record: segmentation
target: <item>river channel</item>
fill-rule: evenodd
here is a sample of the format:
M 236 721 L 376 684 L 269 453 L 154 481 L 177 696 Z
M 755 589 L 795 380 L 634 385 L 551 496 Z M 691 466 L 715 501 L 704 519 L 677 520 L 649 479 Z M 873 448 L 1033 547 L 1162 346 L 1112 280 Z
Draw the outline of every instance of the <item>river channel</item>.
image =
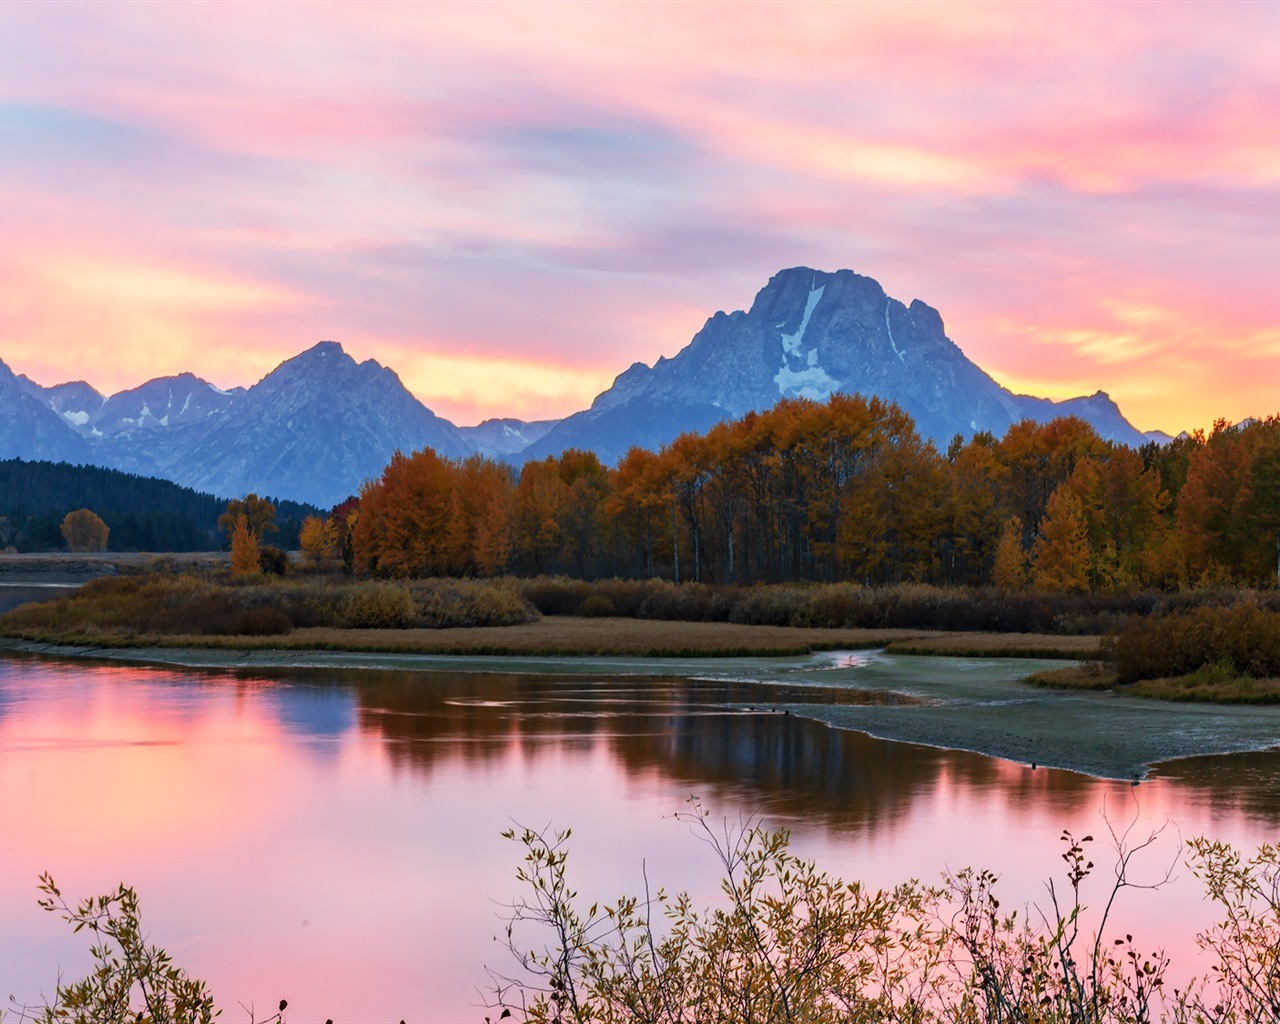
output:
M 1144 878 L 1160 877 L 1178 857 L 1180 839 L 1204 833 L 1249 847 L 1275 839 L 1280 821 L 1280 752 L 1264 750 L 1170 761 L 1138 779 L 1108 779 L 951 749 L 884 740 L 814 719 L 885 721 L 918 705 L 946 719 L 918 660 L 853 653 L 761 661 L 662 663 L 539 662 L 501 673 L 488 663 L 438 664 L 428 671 L 399 668 L 177 668 L 0 654 L 0 997 L 32 1004 L 88 969 L 87 942 L 35 905 L 37 876 L 48 870 L 70 898 L 105 892 L 123 880 L 138 889 L 146 932 L 194 974 L 209 981 L 228 1023 L 264 1015 L 287 997 L 290 1020 L 482 1022 L 488 967 L 510 972 L 510 957 L 496 943 L 522 851 L 499 833 L 514 824 L 573 828 L 571 875 L 586 902 L 663 885 L 714 902 L 719 875 L 713 857 L 674 815 L 695 795 L 718 821 L 752 815 L 793 830 L 795 849 L 832 873 L 882 886 L 972 864 L 999 872 L 1007 906 L 1043 901 L 1043 880 L 1059 872 L 1062 829 L 1099 836 L 1093 858 L 1106 868 L 1106 819 L 1141 833 L 1169 824 L 1138 866 Z M 1125 930 L 1191 965 L 1194 933 L 1211 915 L 1185 867 L 1160 890 L 1126 892 L 1116 913 Z M 988 683 L 1012 707 L 1029 663 L 949 660 L 945 671 Z M 1243 746 L 1261 748 L 1280 739 L 1280 719 L 1264 709 Z M 1241 719 L 1212 719 L 1213 728 L 1247 731 Z

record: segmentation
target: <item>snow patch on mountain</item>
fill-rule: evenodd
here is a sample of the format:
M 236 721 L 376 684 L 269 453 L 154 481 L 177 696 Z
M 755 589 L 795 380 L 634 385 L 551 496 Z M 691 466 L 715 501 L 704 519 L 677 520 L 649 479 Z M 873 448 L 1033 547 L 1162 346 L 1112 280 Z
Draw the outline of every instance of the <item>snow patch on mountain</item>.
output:
M 825 289 L 825 285 L 811 287 L 801 321 L 796 332 L 790 335 L 786 334 L 781 335 L 784 351 L 789 354 L 795 353 L 799 350 L 809 323 Z
M 904 354 L 898 347 L 894 338 L 890 321 L 890 312 L 893 300 L 887 297 L 884 312 L 884 320 L 889 342 L 895 354 L 905 367 L 906 363 Z
M 840 382 L 829 375 L 819 364 L 818 346 L 814 345 L 805 351 L 803 342 L 814 313 L 824 293 L 826 285 L 817 285 L 815 280 L 811 285 L 798 329 L 792 334 L 780 334 L 782 345 L 782 362 L 773 379 L 781 396 L 820 399 L 839 388 Z M 774 327 L 781 328 L 787 321 L 783 321 Z

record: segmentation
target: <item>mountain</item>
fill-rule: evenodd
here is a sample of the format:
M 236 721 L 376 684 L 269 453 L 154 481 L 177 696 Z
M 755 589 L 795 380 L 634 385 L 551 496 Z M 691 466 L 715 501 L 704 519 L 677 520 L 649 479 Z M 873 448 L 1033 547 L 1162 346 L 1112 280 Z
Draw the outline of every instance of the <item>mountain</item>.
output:
M 1013 394 L 977 367 L 946 335 L 940 313 L 917 299 L 908 305 L 888 296 L 876 281 L 847 270 L 828 273 L 800 267 L 774 274 L 747 311 L 717 312 L 676 356 L 630 366 L 588 409 L 558 421 L 491 420 L 461 429 L 434 414 L 406 390 L 394 372 L 372 360 L 357 364 L 336 342 L 325 341 L 286 361 L 249 389 L 222 390 L 189 373 L 156 379 L 106 398 L 83 380 L 43 388 L 0 363 L 0 457 L 89 464 L 168 480 L 228 499 L 251 492 L 331 507 L 380 474 L 393 452 L 431 447 L 448 458 L 480 454 L 517 463 L 575 448 L 592 449 L 606 462 L 616 462 L 632 445 L 655 449 L 687 431 L 704 431 L 721 421 L 771 407 L 785 396 L 822 400 L 835 391 L 856 392 L 895 401 L 913 417 L 920 432 L 943 448 L 953 436 L 985 430 L 1001 437 L 1012 423 L 1027 417 L 1043 422 L 1060 415 L 1077 415 L 1092 423 L 1102 436 L 1133 446 L 1146 442 L 1104 392 L 1060 402 Z
M 967 436 L 984 429 L 1000 437 L 1012 423 L 1027 417 L 1043 422 L 1061 415 L 1078 415 L 1092 423 L 1102 436 L 1133 446 L 1145 440 L 1104 393 L 1058 402 L 1012 394 L 979 368 L 946 336 L 939 312 L 917 299 L 907 305 L 888 296 L 876 281 L 847 270 L 827 273 L 801 267 L 780 272 L 760 291 L 748 312 L 716 313 L 681 351 L 650 366 L 634 363 L 585 411 L 566 418 L 521 454 L 531 459 L 573 448 L 591 448 L 607 461 L 616 461 L 632 444 L 654 449 L 688 430 L 703 431 L 718 421 L 769 408 L 782 398 L 801 397 L 820 400 L 837 391 L 894 400 L 913 417 L 921 433 L 943 447 L 957 433 Z
M 84 432 L 83 428 L 102 405 L 105 397 L 85 381 L 68 382 L 49 388 L 44 388 L 22 375 L 18 379 L 26 390 L 63 417 L 68 424 Z
M 475 426 L 457 428 L 459 434 L 474 451 L 482 455 L 500 460 L 518 454 L 543 437 L 560 421 L 552 420 L 526 422 L 508 418 L 491 418 Z
M 42 459 L 69 462 L 83 462 L 89 459 L 89 446 L 75 432 L 63 417 L 43 395 L 41 390 L 26 378 L 15 375 L 8 366 L 0 361 L 0 446 L 0 458 Z
M 410 451 L 427 446 L 448 457 L 464 457 L 472 451 L 451 424 L 433 414 L 406 390 L 395 373 L 372 360 L 357 364 L 336 342 L 322 342 L 282 364 L 247 391 L 234 395 L 223 411 L 192 425 L 180 424 L 154 439 L 134 435 L 119 455 L 131 464 L 115 467 L 143 473 L 149 461 L 155 474 L 200 491 L 230 496 L 248 493 L 282 495 L 328 508 L 357 492 L 362 481 L 378 476 L 396 450 Z
M 225 391 L 188 372 L 174 376 L 154 379 L 136 388 L 118 393 L 104 400 L 98 410 L 90 415 L 85 428 L 95 436 L 156 430 L 200 421 L 226 412 L 237 398 L 245 392 L 243 388 Z
M 157 379 L 106 399 L 83 381 L 44 388 L 0 366 L 0 457 L 88 464 L 166 480 L 227 498 L 252 492 L 330 507 L 357 491 L 364 480 L 378 476 L 395 450 L 409 451 L 428 446 L 449 457 L 464 457 L 474 450 L 453 425 L 433 414 L 406 390 L 394 372 L 371 360 L 358 364 L 335 342 L 322 342 L 282 364 L 249 389 L 223 391 L 189 373 Z

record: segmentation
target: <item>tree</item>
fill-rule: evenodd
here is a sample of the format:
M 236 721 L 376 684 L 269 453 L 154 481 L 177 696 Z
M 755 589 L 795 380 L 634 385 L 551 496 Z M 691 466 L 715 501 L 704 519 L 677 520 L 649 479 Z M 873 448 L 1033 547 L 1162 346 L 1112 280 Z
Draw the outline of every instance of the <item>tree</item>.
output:
M 334 558 L 338 550 L 338 528 L 332 518 L 322 518 L 314 516 L 309 516 L 304 519 L 300 533 L 300 547 L 304 557 L 313 565 L 318 565 Z
M 368 482 L 361 489 L 360 512 L 352 528 L 353 561 L 356 572 L 383 576 L 422 577 L 443 575 L 455 570 L 452 557 L 459 532 L 451 525 L 457 514 L 457 466 L 427 447 L 408 456 L 396 451 L 379 480 Z
M 992 581 L 996 586 L 1005 589 L 1015 589 L 1025 586 L 1027 579 L 1027 556 L 1022 544 L 1022 522 L 1017 516 L 1012 516 L 1006 522 L 999 539 L 995 554 Z
M 91 552 L 105 550 L 109 533 L 109 529 L 104 521 L 89 509 L 81 508 L 67 514 L 62 521 L 61 531 L 69 549 L 74 552 Z
M 1037 538 L 1032 551 L 1034 581 L 1038 586 L 1055 590 L 1085 591 L 1089 589 L 1090 552 L 1086 525 L 1080 500 L 1065 482 L 1057 488 L 1049 498 L 1041 527 L 1041 536 Z
M 257 535 L 250 529 L 247 516 L 243 513 L 236 519 L 231 538 L 231 566 L 233 575 L 251 575 L 261 572 L 261 547 Z
M 246 518 L 248 528 L 260 542 L 264 540 L 267 533 L 278 532 L 278 528 L 275 522 L 276 506 L 268 500 L 260 497 L 253 492 L 240 499 L 232 499 L 228 504 L 226 510 L 218 519 L 218 528 L 229 535 L 233 532 L 241 515 Z

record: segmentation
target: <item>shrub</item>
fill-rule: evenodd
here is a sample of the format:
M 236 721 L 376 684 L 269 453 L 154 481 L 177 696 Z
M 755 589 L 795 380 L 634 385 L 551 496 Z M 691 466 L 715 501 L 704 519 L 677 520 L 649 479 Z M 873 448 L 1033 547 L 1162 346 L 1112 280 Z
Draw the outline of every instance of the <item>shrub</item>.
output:
M 238 613 L 228 633 L 232 635 L 253 636 L 275 635 L 286 634 L 292 631 L 293 623 L 288 615 L 282 609 L 273 607 L 262 607 L 244 610 Z
M 402 628 L 414 625 L 417 618 L 417 607 L 412 594 L 406 584 L 383 581 L 364 581 L 353 585 L 342 600 L 338 608 L 339 624 L 351 628 Z
M 284 576 L 288 568 L 288 557 L 286 552 L 274 545 L 263 545 L 259 552 L 259 567 L 261 572 L 268 575 Z
M 1181 612 L 1130 620 L 1121 628 L 1104 637 L 1103 655 L 1115 663 L 1119 681 L 1123 683 L 1139 680 L 1186 676 L 1201 670 L 1207 684 L 1219 677 L 1219 682 L 1241 675 L 1257 678 L 1280 677 L 1280 614 L 1250 603 L 1228 608 L 1203 607 Z
M 438 579 L 412 583 L 411 589 L 416 605 L 416 624 L 431 628 L 513 625 L 538 619 L 538 612 L 509 582 Z
M 1085 904 L 1095 867 L 1087 852 L 1092 839 L 1063 833 L 1065 878 L 1049 885 L 1050 905 L 1040 914 L 1002 908 L 995 874 L 971 868 L 944 874 L 940 887 L 911 882 L 880 892 L 824 873 L 789 851 L 789 833 L 748 824 L 738 831 L 711 828 L 703 811 L 680 816 L 721 861 L 723 899 L 718 907 L 698 908 L 687 893 L 623 896 L 614 903 L 581 905 L 567 875 L 569 833 L 512 830 L 504 834 L 524 847 L 517 878 L 525 893 L 508 906 L 506 942 L 521 971 L 515 979 L 494 974 L 494 1007 L 518 1021 L 552 1024 L 695 1020 L 719 1021 L 844 1022 L 1123 1024 L 1194 1021 L 1239 1024 L 1277 1019 L 1280 966 L 1280 850 L 1267 844 L 1247 860 L 1229 845 L 1198 839 L 1189 844 L 1188 862 L 1226 919 L 1195 939 L 1215 961 L 1209 980 L 1166 992 L 1167 957 L 1159 950 L 1146 955 L 1110 920 L 1119 895 L 1129 887 L 1132 859 L 1157 841 L 1159 830 L 1144 838 L 1109 826 L 1117 862 L 1092 910 Z M 528 934 L 530 928 L 544 937 L 542 946 Z
M 576 609 L 575 614 L 581 617 L 612 617 L 618 614 L 617 608 L 612 599 L 604 594 L 593 594 L 585 599 Z

